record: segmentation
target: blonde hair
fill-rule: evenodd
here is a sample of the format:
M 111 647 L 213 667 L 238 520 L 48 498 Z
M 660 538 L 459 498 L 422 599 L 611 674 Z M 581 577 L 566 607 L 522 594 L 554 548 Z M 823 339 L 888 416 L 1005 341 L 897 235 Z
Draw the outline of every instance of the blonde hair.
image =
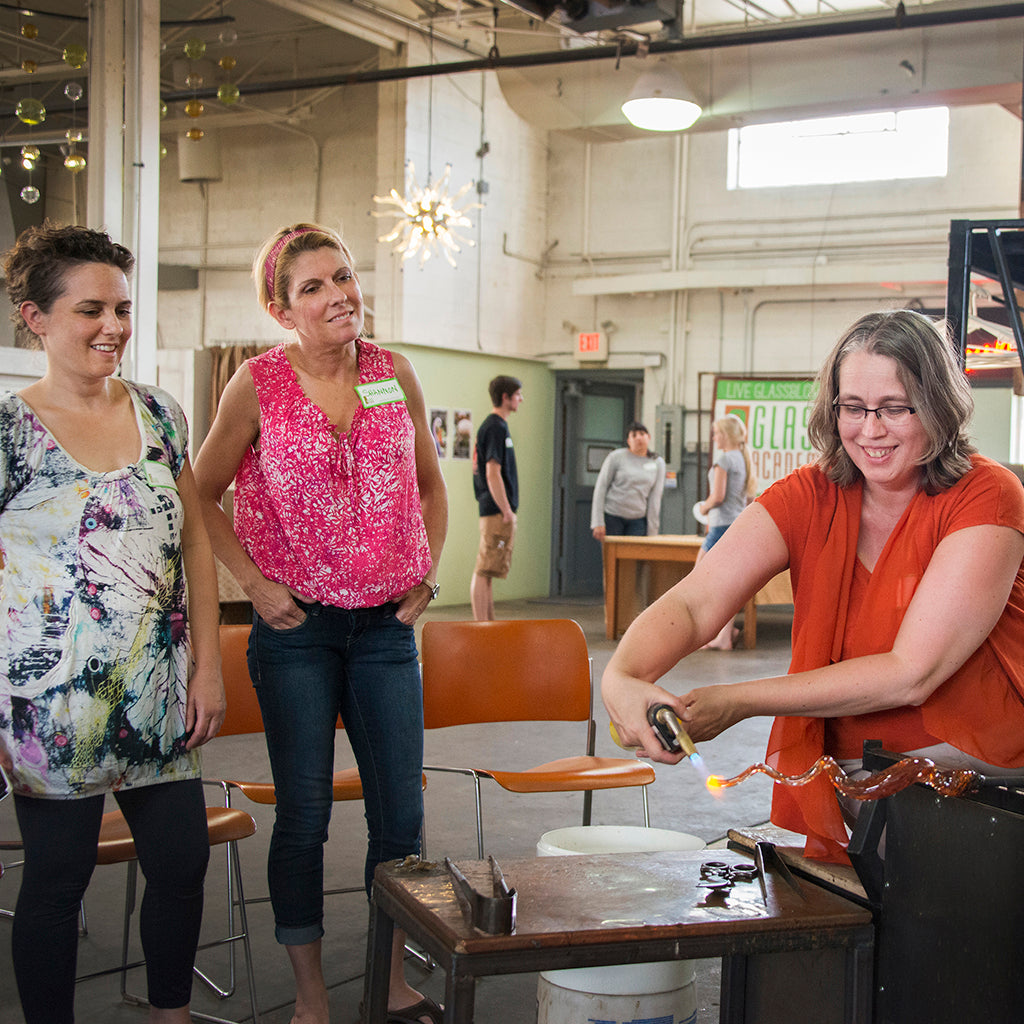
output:
M 746 426 L 740 417 L 733 414 L 729 414 L 717 420 L 713 424 L 743 456 L 746 470 L 746 479 L 744 489 L 744 493 L 749 501 L 757 495 L 757 481 L 746 441 L 747 435 Z
M 335 230 L 313 223 L 301 222 L 278 230 L 264 242 L 253 261 L 252 274 L 259 302 L 267 311 L 272 302 L 282 308 L 289 308 L 288 295 L 295 260 L 300 254 L 326 248 L 340 252 L 354 271 L 355 267 L 354 258 L 339 234 Z

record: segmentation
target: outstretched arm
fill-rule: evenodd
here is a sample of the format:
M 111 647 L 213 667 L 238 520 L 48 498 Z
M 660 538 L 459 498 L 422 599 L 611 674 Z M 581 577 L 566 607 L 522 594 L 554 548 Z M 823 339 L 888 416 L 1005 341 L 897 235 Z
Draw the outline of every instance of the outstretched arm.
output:
M 1024 537 L 1012 528 L 985 524 L 956 531 L 939 544 L 907 610 L 892 648 L 886 652 L 852 659 L 805 672 L 724 686 L 699 688 L 681 697 L 681 718 L 695 741 L 711 738 L 738 720 L 757 715 L 797 715 L 826 718 L 855 715 L 905 706 L 919 706 L 975 652 L 994 627 L 1004 609 L 1024 551 Z M 949 594 L 956 593 L 957 601 L 949 601 Z
M 674 588 L 643 612 L 630 626 L 605 670 L 602 681 L 602 697 L 622 741 L 627 745 L 643 747 L 643 753 L 654 760 L 675 763 L 682 756 L 666 754 L 645 717 L 652 704 L 667 703 L 682 716 L 686 707 L 682 699 L 655 685 L 676 663 L 714 637 L 753 594 L 788 564 L 788 551 L 782 536 L 768 512 L 761 505 L 752 505 L 733 523 L 722 538 Z

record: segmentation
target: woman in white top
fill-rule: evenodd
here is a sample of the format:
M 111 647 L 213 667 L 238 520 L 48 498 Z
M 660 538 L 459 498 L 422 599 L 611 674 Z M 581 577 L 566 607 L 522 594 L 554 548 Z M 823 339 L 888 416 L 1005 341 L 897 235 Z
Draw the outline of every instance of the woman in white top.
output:
M 746 427 L 742 420 L 734 414 L 728 414 L 712 424 L 713 444 L 718 453 L 709 472 L 709 497 L 698 506 L 700 513 L 708 517 L 709 529 L 698 558 L 710 550 L 756 494 L 756 480 L 746 442 Z M 738 633 L 730 619 L 716 637 L 704 647 L 712 649 L 731 650 Z

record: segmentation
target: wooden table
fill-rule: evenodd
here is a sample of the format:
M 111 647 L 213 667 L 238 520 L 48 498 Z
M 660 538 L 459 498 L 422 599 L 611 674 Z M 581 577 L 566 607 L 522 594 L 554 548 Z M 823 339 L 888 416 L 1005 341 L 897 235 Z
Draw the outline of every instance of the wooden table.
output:
M 602 545 L 605 603 L 606 638 L 615 640 L 619 638 L 640 611 L 636 568 L 639 563 L 650 564 L 649 599 L 650 603 L 665 593 L 693 568 L 704 538 L 697 535 L 657 535 L 641 537 L 606 536 Z M 758 604 L 793 603 L 788 571 L 777 576 L 744 607 L 744 647 L 752 650 L 756 645 L 756 609 Z
M 475 930 L 457 897 L 443 863 L 404 868 L 396 861 L 378 867 L 373 885 L 364 1000 L 366 1024 L 385 1024 L 392 931 L 397 925 L 446 971 L 445 1024 L 472 1024 L 476 978 L 480 976 L 723 956 L 721 1024 L 769 1024 L 797 1019 L 842 1020 L 843 1024 L 866 1024 L 871 1020 L 873 937 L 870 911 L 803 879 L 802 897 L 771 871 L 766 878 L 766 901 L 756 880 L 737 883 L 725 894 L 698 887 L 702 862 L 751 863 L 737 852 L 718 849 L 690 852 L 553 857 L 515 860 L 501 864 L 507 882 L 519 893 L 515 933 L 494 936 Z M 801 951 L 839 951 L 839 967 L 814 980 L 836 995 L 840 1008 L 832 1015 L 792 1016 L 799 999 L 789 990 L 776 1011 L 751 990 L 746 968 L 774 955 L 799 955 Z M 490 880 L 488 862 L 472 861 L 457 865 L 480 892 Z

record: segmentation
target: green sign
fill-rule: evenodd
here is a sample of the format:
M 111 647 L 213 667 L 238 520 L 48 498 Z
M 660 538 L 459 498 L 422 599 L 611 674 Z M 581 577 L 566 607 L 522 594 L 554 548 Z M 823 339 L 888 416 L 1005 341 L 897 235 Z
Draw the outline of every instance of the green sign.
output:
M 815 461 L 817 454 L 812 448 L 807 435 L 807 423 L 813 398 L 813 381 L 804 379 L 726 378 L 716 379 L 713 420 L 732 413 L 743 420 L 747 427 L 747 440 L 759 492 L 803 464 Z

